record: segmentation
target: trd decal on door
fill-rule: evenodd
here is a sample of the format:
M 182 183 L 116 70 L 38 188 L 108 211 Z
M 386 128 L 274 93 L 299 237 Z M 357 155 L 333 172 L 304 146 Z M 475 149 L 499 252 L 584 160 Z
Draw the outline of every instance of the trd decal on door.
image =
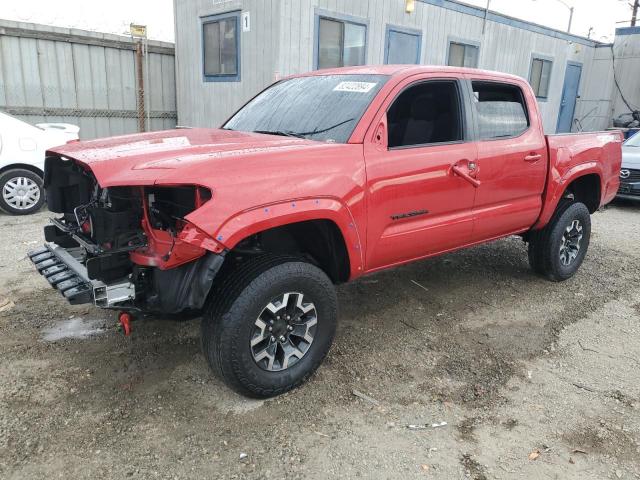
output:
M 391 215 L 391 219 L 394 220 L 398 220 L 406 218 L 409 218 L 426 214 L 430 213 L 427 211 L 429 210 L 417 210 L 409 212 L 400 214 Z

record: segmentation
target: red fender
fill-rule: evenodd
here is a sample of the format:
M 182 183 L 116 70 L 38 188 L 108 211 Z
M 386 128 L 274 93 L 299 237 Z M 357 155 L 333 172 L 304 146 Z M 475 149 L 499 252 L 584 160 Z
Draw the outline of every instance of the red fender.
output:
M 235 214 L 223 223 L 214 236 L 215 241 L 225 245 L 230 250 L 242 240 L 252 235 L 268 229 L 298 222 L 313 220 L 331 220 L 337 225 L 343 236 L 349 257 L 351 278 L 355 278 L 363 273 L 364 267 L 364 247 L 355 221 L 349 209 L 337 199 L 328 197 L 298 199 L 264 205 Z
M 606 186 L 602 182 L 603 174 L 601 164 L 593 160 L 588 160 L 574 156 L 569 149 L 563 147 L 555 149 L 555 158 L 550 163 L 551 167 L 548 174 L 546 189 L 543 197 L 544 201 L 542 210 L 537 222 L 532 228 L 535 230 L 542 228 L 549 222 L 559 203 L 563 197 L 567 188 L 572 182 L 580 177 L 590 174 L 597 174 L 600 180 L 600 190 L 601 194 L 600 203 L 604 201 L 604 194 L 606 190 Z

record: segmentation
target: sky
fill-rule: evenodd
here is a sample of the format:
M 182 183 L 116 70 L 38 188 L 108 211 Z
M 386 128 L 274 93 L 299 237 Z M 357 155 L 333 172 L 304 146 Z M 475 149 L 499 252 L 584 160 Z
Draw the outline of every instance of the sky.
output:
M 613 41 L 615 27 L 629 26 L 631 15 L 630 0 L 563 0 L 565 4 L 574 7 L 574 13 L 571 32 L 583 36 L 588 36 L 590 27 L 594 27 L 590 38 L 601 41 Z M 569 18 L 569 9 L 559 0 L 490 0 L 490 9 L 508 15 L 561 30 L 566 31 Z M 468 3 L 486 8 L 487 0 L 463 0 Z M 617 24 L 622 21 L 627 22 Z
M 130 23 L 138 23 L 147 25 L 149 38 L 159 40 L 174 41 L 173 0 L 18 0 L 0 0 L 0 18 L 112 33 L 123 34 L 128 32 Z M 575 10 L 572 29 L 572 33 L 587 36 L 590 27 L 594 27 L 590 38 L 602 41 L 612 41 L 616 26 L 628 26 L 631 15 L 631 10 L 628 4 L 629 0 L 491 0 L 491 10 L 558 29 L 566 30 L 570 11 L 561 2 L 574 6 Z M 465 0 L 466 3 L 485 7 L 488 0 Z M 615 24 L 624 20 L 628 23 Z
M 173 0 L 17 0 L 0 0 L 0 18 L 10 20 L 36 23 L 110 33 L 121 34 L 128 34 L 130 23 L 148 25 L 148 38 L 157 40 L 174 41 Z

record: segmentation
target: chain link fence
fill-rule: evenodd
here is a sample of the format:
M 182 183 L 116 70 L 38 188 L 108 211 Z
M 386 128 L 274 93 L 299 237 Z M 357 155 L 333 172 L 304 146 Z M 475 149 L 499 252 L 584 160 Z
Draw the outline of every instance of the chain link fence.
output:
M 0 99 L 7 99 L 0 103 L 0 111 L 32 124 L 47 122 L 76 124 L 81 128 L 81 138 L 87 139 L 138 132 L 140 113 L 144 116 L 145 131 L 161 130 L 175 127 L 177 118 L 175 106 L 156 105 L 152 96 L 145 96 L 145 111 L 139 113 L 136 101 L 137 90 L 134 86 L 115 89 L 86 89 L 82 92 L 75 89 L 35 86 L 31 85 L 11 86 L 0 84 Z

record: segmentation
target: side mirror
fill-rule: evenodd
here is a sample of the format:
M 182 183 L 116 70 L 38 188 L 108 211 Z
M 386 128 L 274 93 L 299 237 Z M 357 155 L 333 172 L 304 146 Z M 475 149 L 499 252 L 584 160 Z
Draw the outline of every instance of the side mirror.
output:
M 378 125 L 374 131 L 373 139 L 373 143 L 376 147 L 376 149 L 381 150 L 387 150 L 387 127 L 386 114 L 380 121 Z

